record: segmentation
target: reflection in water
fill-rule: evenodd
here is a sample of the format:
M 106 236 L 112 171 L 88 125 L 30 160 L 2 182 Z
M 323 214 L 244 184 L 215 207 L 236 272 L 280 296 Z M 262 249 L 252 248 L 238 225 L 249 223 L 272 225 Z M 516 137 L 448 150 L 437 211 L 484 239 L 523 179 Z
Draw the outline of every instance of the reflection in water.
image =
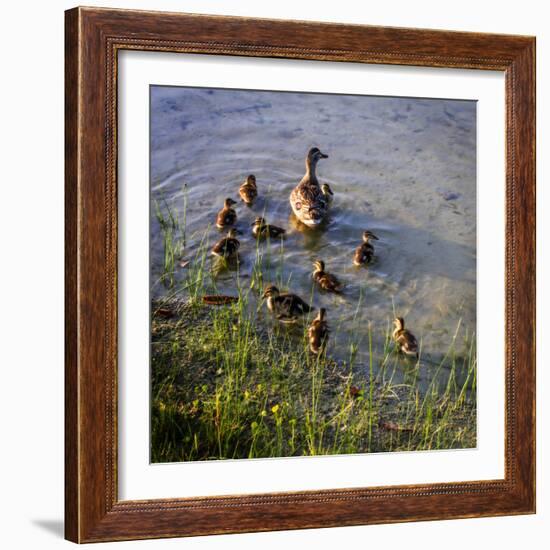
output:
M 374 349 L 381 349 L 394 316 L 401 315 L 419 340 L 427 370 L 439 362 L 447 350 L 459 323 L 457 353 L 465 354 L 476 325 L 476 103 L 463 101 L 153 87 L 151 97 L 151 159 L 152 189 L 151 256 L 152 282 L 161 278 L 164 262 L 163 238 L 154 213 L 154 200 L 165 200 L 182 221 L 185 217 L 187 245 L 185 259 L 193 258 L 205 234 L 210 247 L 221 235 L 213 224 L 224 197 L 238 198 L 238 188 L 249 173 L 257 177 L 258 199 L 250 207 L 239 200 L 236 206 L 241 260 L 230 264 L 207 259 L 218 292 L 234 295 L 236 283 L 257 285 L 274 282 L 312 302 L 316 308 L 325 307 L 333 331 L 328 352 L 343 360 L 356 353 L 358 364 L 368 364 L 367 326 L 373 326 Z M 328 183 L 334 193 L 329 218 L 318 228 L 307 228 L 291 212 L 288 195 L 304 174 L 304 156 L 313 144 L 330 156 L 318 169 L 320 183 Z M 329 270 L 346 284 L 341 296 L 323 292 L 313 287 L 312 264 L 315 259 L 326 260 Z M 250 225 L 258 215 L 288 231 L 283 242 L 256 243 Z M 367 267 L 353 266 L 353 254 L 367 228 L 377 235 L 375 260 Z M 252 295 L 250 307 L 261 311 L 261 322 L 272 323 Z M 176 268 L 175 282 L 184 280 L 188 268 Z M 152 287 L 153 297 L 168 292 L 162 284 Z M 404 360 L 401 376 L 406 378 L 407 364 Z M 301 332 L 300 327 L 278 329 Z M 256 260 L 256 251 L 261 253 L 261 266 Z

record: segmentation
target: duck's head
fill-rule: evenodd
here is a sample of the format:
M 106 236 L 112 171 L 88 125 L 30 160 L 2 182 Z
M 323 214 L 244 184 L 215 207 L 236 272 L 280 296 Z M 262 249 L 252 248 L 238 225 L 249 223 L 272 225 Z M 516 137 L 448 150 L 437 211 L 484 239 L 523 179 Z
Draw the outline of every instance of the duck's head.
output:
M 238 233 L 236 228 L 230 228 L 227 234 L 227 237 L 230 238 L 236 238 Z
M 363 234 L 363 240 L 365 243 L 369 241 L 370 239 L 379 240 L 379 238 L 369 230 L 365 230 Z
M 325 159 L 329 156 L 325 154 L 320 151 L 318 147 L 314 147 L 309 150 L 306 160 L 306 165 L 311 166 L 309 165 L 315 164 L 321 159 Z
M 315 321 L 317 321 L 321 322 L 325 321 L 326 315 L 326 308 L 320 308 L 318 313 L 315 319 Z
M 224 206 L 227 208 L 229 208 L 237 203 L 236 201 L 230 198 L 226 198 L 224 202 Z
M 321 189 L 322 193 L 326 196 L 333 196 L 334 194 L 332 190 L 328 184 L 324 183 L 323 185 L 322 183 Z
M 255 187 L 256 185 L 256 179 L 255 175 L 251 174 L 249 175 L 248 175 L 246 179 L 246 183 Z
M 271 284 L 266 287 L 262 296 L 262 298 L 278 297 L 279 293 L 279 289 L 274 285 Z
M 317 272 L 324 272 L 325 268 L 325 264 L 324 261 L 320 260 L 316 260 L 313 264 L 316 273 Z
M 393 322 L 393 324 L 396 330 L 403 330 L 405 327 L 404 319 L 401 317 L 396 317 Z
M 259 216 L 260 217 L 256 217 L 255 221 L 251 224 L 251 226 L 256 227 L 260 227 L 266 224 L 266 222 L 264 218 Z

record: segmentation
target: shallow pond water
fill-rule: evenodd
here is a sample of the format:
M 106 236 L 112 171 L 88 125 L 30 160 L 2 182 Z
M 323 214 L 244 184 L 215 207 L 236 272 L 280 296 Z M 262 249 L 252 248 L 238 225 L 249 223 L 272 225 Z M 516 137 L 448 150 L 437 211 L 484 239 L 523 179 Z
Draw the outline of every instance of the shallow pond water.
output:
M 185 223 L 186 247 L 182 257 L 192 260 L 205 233 L 210 246 L 224 233 L 215 228 L 215 217 L 227 196 L 238 200 L 238 188 L 248 173 L 256 174 L 260 199 L 250 208 L 241 202 L 236 206 L 241 245 L 240 281 L 251 277 L 257 247 L 249 228 L 257 214 L 289 231 L 282 248 L 278 241 L 260 245 L 264 256 L 264 282 L 285 281 L 288 289 L 319 307 L 326 306 L 333 331 L 330 351 L 337 359 L 349 359 L 351 341 L 358 344 L 356 364 L 368 365 L 368 325 L 372 327 L 374 349 L 380 349 L 394 313 L 404 317 L 408 328 L 421 340 L 425 379 L 448 350 L 460 322 L 455 345 L 457 354 L 466 354 L 476 327 L 476 103 L 465 101 L 168 87 L 151 88 L 151 268 L 152 298 L 175 292 L 162 284 L 164 245 L 160 226 L 155 216 L 155 204 L 168 205 Z M 303 175 L 305 154 L 314 145 L 330 156 L 318 165 L 318 180 L 329 183 L 335 194 L 327 224 L 314 230 L 304 227 L 292 216 L 288 196 Z M 337 274 L 346 286 L 342 296 L 312 292 L 312 262 L 319 258 L 325 260 L 327 271 Z M 376 234 L 374 263 L 366 269 L 352 265 L 353 253 L 365 228 Z M 234 295 L 236 272 L 221 272 L 215 281 L 220 292 Z M 175 289 L 185 279 L 187 268 L 175 267 Z

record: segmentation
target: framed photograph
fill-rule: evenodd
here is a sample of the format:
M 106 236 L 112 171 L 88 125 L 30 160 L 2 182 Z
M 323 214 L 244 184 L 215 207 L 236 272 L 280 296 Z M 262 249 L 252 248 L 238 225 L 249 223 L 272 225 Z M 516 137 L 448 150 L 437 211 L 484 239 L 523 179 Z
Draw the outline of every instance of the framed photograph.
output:
M 535 513 L 535 41 L 533 37 L 88 8 L 66 11 L 66 537 L 75 543 Z

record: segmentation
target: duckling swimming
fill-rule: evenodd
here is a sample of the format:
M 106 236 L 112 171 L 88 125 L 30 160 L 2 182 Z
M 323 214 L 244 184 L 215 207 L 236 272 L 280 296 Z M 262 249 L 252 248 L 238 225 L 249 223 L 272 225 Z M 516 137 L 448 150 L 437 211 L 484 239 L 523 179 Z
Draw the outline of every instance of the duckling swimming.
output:
M 230 198 L 226 198 L 224 202 L 224 207 L 218 212 L 216 220 L 216 225 L 220 230 L 228 226 L 235 224 L 237 220 L 237 216 L 236 211 L 231 207 L 238 203 Z
M 329 184 L 325 183 L 321 185 L 321 191 L 323 195 L 325 202 L 329 205 L 332 203 L 334 194 Z
M 293 190 L 290 195 L 290 203 L 295 216 L 303 223 L 308 226 L 313 227 L 318 225 L 322 222 L 326 215 L 328 210 L 328 202 L 325 198 L 318 181 L 316 174 L 316 169 L 318 161 L 329 157 L 320 151 L 316 146 L 310 149 L 306 158 L 306 173 L 300 182 Z
M 404 318 L 400 317 L 395 318 L 393 323 L 395 328 L 393 332 L 393 339 L 397 344 L 400 351 L 406 355 L 413 356 L 417 359 L 419 357 L 417 340 L 413 334 L 405 328 Z
M 320 308 L 319 312 L 315 319 L 312 322 L 308 330 L 309 346 L 311 352 L 317 355 L 321 353 L 326 347 L 330 330 L 326 321 L 326 308 Z
M 356 266 L 364 265 L 369 263 L 372 261 L 374 254 L 374 249 L 373 245 L 369 242 L 370 239 L 379 240 L 377 236 L 372 233 L 373 232 L 367 230 L 363 234 L 363 243 L 356 249 L 354 257 L 353 262 Z
M 268 285 L 265 290 L 262 298 L 267 299 L 267 309 L 274 314 L 276 318 L 282 322 L 294 322 L 298 320 L 304 315 L 310 312 L 313 308 L 298 296 L 294 294 L 288 293 L 281 294 L 276 286 L 272 285 Z
M 251 174 L 246 179 L 244 183 L 240 186 L 239 190 L 239 194 L 242 199 L 247 205 L 251 205 L 257 197 L 258 194 L 257 190 L 256 177 Z
M 314 267 L 313 278 L 321 289 L 327 291 L 337 293 L 341 292 L 342 288 L 342 285 L 338 279 L 333 275 L 329 273 L 325 272 L 325 263 L 321 260 L 317 260 L 313 263 Z
M 253 235 L 257 238 L 263 239 L 268 237 L 272 238 L 276 238 L 281 237 L 286 233 L 285 229 L 273 225 L 267 224 L 263 217 L 257 217 L 252 225 L 252 231 Z
M 226 236 L 218 241 L 214 246 L 211 251 L 212 255 L 213 255 L 227 259 L 231 259 L 236 257 L 240 246 L 240 242 L 236 237 L 237 233 L 235 228 L 231 228 L 228 232 Z

